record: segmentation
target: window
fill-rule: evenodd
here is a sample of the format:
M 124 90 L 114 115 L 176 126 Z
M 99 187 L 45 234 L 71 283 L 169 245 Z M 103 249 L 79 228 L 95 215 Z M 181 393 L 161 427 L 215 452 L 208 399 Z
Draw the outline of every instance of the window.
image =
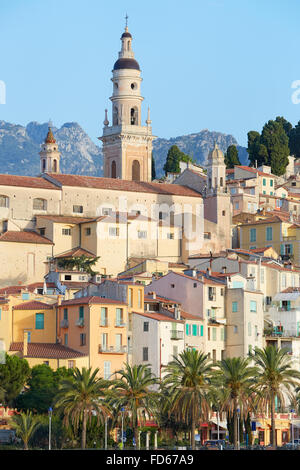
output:
M 142 292 L 139 288 L 138 293 L 138 308 L 142 308 Z
M 233 301 L 232 304 L 232 312 L 237 312 L 238 310 L 238 303 L 237 301 Z
M 199 330 L 199 336 L 203 337 L 204 332 L 204 328 L 203 325 L 200 325 Z
M 256 314 L 257 310 L 257 302 L 253 300 L 250 300 L 250 312 L 255 312 Z
M 34 198 L 33 201 L 33 209 L 36 210 L 47 210 L 47 200 L 40 198 Z
M 91 234 L 91 228 L 89 227 L 87 228 L 85 228 L 85 234 L 86 236 L 90 236 Z
M 210 328 L 208 328 L 208 334 L 207 337 L 208 335 L 208 340 L 210 340 Z
M 0 207 L 3 207 L 8 208 L 9 206 L 9 197 L 8 197 L 4 195 L 0 195 Z
M 252 334 L 252 327 L 251 322 L 248 322 L 248 336 L 251 336 Z
M 197 283 L 193 283 L 193 288 L 197 288 Z
M 177 358 L 178 354 L 178 346 L 173 346 L 173 357 Z
M 250 231 L 250 242 L 255 242 L 256 240 L 256 230 L 255 228 L 251 228 Z
M 260 271 L 261 275 L 261 283 L 264 284 L 265 278 L 264 280 L 265 276 L 264 277 L 265 273 L 264 269 L 261 269 L 261 273 Z
M 115 227 L 109 227 L 109 236 L 114 237 L 118 237 L 119 235 L 119 228 Z
M 148 347 L 143 347 L 143 361 L 148 361 Z
M 80 346 L 82 346 L 86 345 L 86 335 L 85 333 L 81 333 L 80 336 Z
M 272 301 L 272 297 L 268 296 L 266 296 L 266 305 L 271 305 Z
M 107 319 L 107 308 L 105 307 L 101 307 L 101 312 L 100 316 L 101 314 L 100 321 L 100 326 L 108 326 Z
M 225 341 L 225 328 L 222 328 L 221 331 L 221 341 Z
M 62 231 L 62 235 L 65 235 L 70 236 L 71 234 L 71 229 L 69 228 L 63 228 Z
M 103 333 L 102 335 L 101 333 L 101 346 L 102 350 L 106 351 L 108 348 L 108 335 L 107 333 Z
M 139 229 L 138 234 L 138 238 L 141 239 L 146 239 L 147 237 L 147 231 L 140 231 Z
M 133 289 L 131 288 L 129 288 L 128 293 L 128 301 L 129 307 L 132 307 L 132 303 Z
M 238 210 L 239 208 L 239 202 L 235 202 L 235 210 Z
M 38 329 L 44 329 L 44 314 L 42 313 L 36 313 L 35 318 L 35 328 Z
M 43 365 L 44 364 L 49 366 L 49 361 L 45 360 L 47 361 L 43 361 Z
M 222 287 L 220 290 L 220 295 L 223 296 L 224 296 L 224 290 Z
M 63 318 L 64 320 L 68 320 L 68 309 L 66 308 L 64 308 L 63 313 Z
M 217 329 L 216 328 L 212 328 L 212 340 L 215 341 L 216 341 Z
M 68 334 L 66 334 L 68 333 L 64 334 L 64 345 L 67 346 L 68 346 Z
M 192 326 L 192 334 L 193 336 L 197 336 L 197 326 L 198 325 L 194 324 Z
M 112 212 L 112 208 L 102 208 L 102 215 L 110 215 Z
M 167 235 L 167 239 L 173 240 L 174 238 L 174 233 L 168 233 Z
M 69 369 L 73 369 L 75 366 L 75 361 L 73 360 L 69 360 L 68 363 L 68 367 Z
M 272 241 L 272 227 L 267 227 L 266 230 L 266 240 L 268 241 Z
M 234 334 L 237 334 L 238 332 L 238 327 L 236 324 L 234 327 Z
M 270 186 L 273 187 L 273 180 L 270 180 Z
M 79 319 L 82 320 L 84 319 L 84 308 L 85 307 L 81 306 L 79 308 Z
M 121 326 L 123 323 L 123 309 L 121 308 L 117 308 L 116 311 L 116 326 Z
M 39 228 L 39 232 L 41 236 L 45 236 L 46 228 L 42 227 L 44 228 Z
M 148 332 L 149 330 L 149 322 L 144 322 L 143 325 L 143 330 L 144 332 Z
M 208 299 L 211 301 L 215 301 L 216 299 L 216 288 L 214 287 L 210 287 L 209 285 L 208 290 Z
M 110 378 L 111 372 L 111 362 L 109 361 L 104 361 L 104 374 L 103 376 L 105 380 L 108 380 Z
M 121 351 L 122 347 L 122 334 L 116 334 L 115 337 L 115 343 L 116 351 Z
M 64 276 L 65 280 L 71 280 L 72 278 L 72 276 L 70 275 L 66 275 Z
M 83 213 L 83 206 L 79 205 L 73 205 L 73 213 Z
M 22 300 L 29 300 L 30 296 L 30 294 L 28 293 L 22 293 Z
M 222 211 L 222 216 L 225 216 L 226 214 L 225 210 Z
M 266 186 L 266 180 L 267 179 L 263 178 L 263 186 Z

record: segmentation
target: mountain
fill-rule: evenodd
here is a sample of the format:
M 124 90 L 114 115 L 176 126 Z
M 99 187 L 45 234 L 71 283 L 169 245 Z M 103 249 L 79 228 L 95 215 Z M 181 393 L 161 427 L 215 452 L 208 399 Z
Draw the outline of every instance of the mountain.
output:
M 215 141 L 221 150 L 225 153 L 227 149 L 230 145 L 236 145 L 238 150 L 239 158 L 242 165 L 248 165 L 248 154 L 246 148 L 239 146 L 235 138 L 231 135 L 227 135 L 219 132 L 211 131 L 205 129 L 197 133 L 191 134 L 168 139 L 159 138 L 153 141 L 153 154 L 155 161 L 156 174 L 158 178 L 164 175 L 163 169 L 168 150 L 172 145 L 177 145 L 180 150 L 189 155 L 199 164 L 205 166 L 205 165 L 209 151 L 213 149 Z
M 25 127 L 0 121 L 0 163 L 3 173 L 35 176 L 40 173 L 40 160 L 39 153 L 41 144 L 45 139 L 48 129 L 48 123 L 40 124 L 36 122 L 31 122 Z M 57 142 L 61 155 L 61 161 L 60 165 L 62 173 L 82 174 L 93 176 L 100 176 L 102 173 L 102 151 L 89 137 L 80 126 L 78 123 L 73 122 L 66 123 L 59 129 L 52 127 L 53 133 Z
M 48 123 L 41 124 L 36 122 L 31 122 L 25 127 L 0 120 L 0 164 L 2 168 L 2 173 L 34 176 L 40 174 L 40 160 L 39 153 L 41 144 L 47 135 Z M 61 128 L 52 127 L 61 155 L 61 161 L 60 165 L 62 173 L 81 174 L 92 176 L 102 176 L 103 159 L 101 147 L 96 145 L 77 122 L 64 123 Z M 241 164 L 247 164 L 248 156 L 246 149 L 238 145 L 236 139 L 232 136 L 204 129 L 198 133 L 168 139 L 160 138 L 153 141 L 153 154 L 155 161 L 157 178 L 163 176 L 163 168 L 168 150 L 172 145 L 176 145 L 184 152 L 188 154 L 201 165 L 205 165 L 208 153 L 213 147 L 216 141 L 224 153 L 231 144 L 237 145 Z

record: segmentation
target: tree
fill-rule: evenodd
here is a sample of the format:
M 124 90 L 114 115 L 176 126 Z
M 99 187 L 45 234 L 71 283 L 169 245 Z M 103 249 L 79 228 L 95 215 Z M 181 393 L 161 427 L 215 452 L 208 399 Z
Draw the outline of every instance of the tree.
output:
M 297 124 L 290 132 L 289 143 L 291 154 L 295 156 L 296 158 L 300 158 L 300 122 L 299 120 Z
M 232 168 L 234 168 L 235 165 L 241 165 L 238 155 L 238 151 L 236 146 L 234 145 L 230 145 L 227 149 L 227 151 L 224 157 L 225 164 L 227 169 Z
M 87 273 L 93 276 L 99 273 L 95 271 L 92 268 L 97 262 L 100 258 L 101 257 L 95 257 L 83 255 L 82 255 L 78 257 L 69 257 L 61 258 L 59 261 L 58 265 L 60 268 L 74 270 L 72 269 L 76 268 L 80 271 L 86 272 Z
M 253 358 L 258 370 L 256 376 L 256 389 L 258 393 L 256 401 L 265 411 L 268 405 L 271 412 L 272 445 L 275 449 L 277 443 L 275 423 L 275 403 L 276 397 L 283 406 L 285 402 L 285 393 L 292 401 L 294 397 L 293 392 L 295 387 L 299 385 L 300 375 L 299 371 L 292 369 L 290 357 L 286 348 L 277 350 L 274 346 L 270 345 L 263 349 L 256 348 Z
M 164 172 L 165 170 L 165 175 L 170 172 L 171 173 L 180 173 L 180 164 L 179 166 L 180 161 L 184 161 L 186 162 L 191 161 L 192 163 L 192 158 L 187 155 L 183 152 L 175 145 L 172 145 L 168 151 L 166 162 L 163 168 Z
M 212 363 L 206 354 L 193 350 L 185 350 L 165 367 L 166 374 L 164 378 L 163 383 L 169 392 L 171 405 L 171 411 L 175 413 L 176 417 L 191 426 L 191 443 L 192 449 L 195 449 L 195 428 L 201 417 L 207 417 L 210 406 L 208 393 L 212 374 Z
M 260 134 L 256 131 L 251 131 L 247 133 L 248 139 L 248 147 L 247 149 L 249 157 L 250 162 L 250 166 L 259 166 L 264 164 L 268 164 L 268 153 L 267 148 L 263 145 L 261 143 L 261 138 Z
M 218 365 L 219 369 L 216 379 L 215 386 L 220 386 L 224 388 L 224 400 L 222 408 L 227 411 L 229 417 L 233 417 L 233 441 L 235 449 L 237 449 L 238 423 L 238 409 L 240 409 L 240 416 L 247 416 L 249 409 L 249 405 L 251 401 L 251 396 L 253 392 L 253 385 L 256 372 L 256 368 L 249 366 L 250 358 L 234 357 L 223 359 Z
M 152 153 L 152 160 L 151 175 L 151 179 L 154 180 L 156 179 L 156 175 L 155 160 L 153 155 L 153 151 Z
M 3 403 L 7 406 L 12 406 L 15 399 L 20 393 L 24 386 L 30 374 L 30 368 L 28 362 L 24 359 L 17 356 L 10 356 L 6 353 L 5 359 L 5 363 L 0 365 L 0 380 L 1 386 L 4 391 Z
M 138 427 L 145 413 L 149 415 L 154 413 L 159 396 L 158 392 L 154 391 L 152 387 L 159 383 L 158 381 L 149 370 L 149 364 L 137 365 L 130 366 L 127 362 L 124 369 L 116 372 L 119 377 L 113 384 L 110 394 L 110 402 L 116 413 L 120 412 L 123 407 L 130 416 L 132 429 L 133 429 L 136 443 L 139 443 L 138 434 Z
M 269 120 L 264 126 L 262 131 L 261 138 L 261 144 L 267 148 L 268 154 L 268 163 L 271 168 L 272 173 L 279 176 L 283 175 L 285 173 L 286 167 L 288 164 L 288 157 L 290 153 L 289 146 L 289 139 L 283 126 L 283 122 Z
M 108 381 L 96 377 L 99 371 L 97 367 L 93 373 L 91 368 L 82 368 L 82 372 L 77 368 L 72 369 L 72 377 L 66 379 L 62 379 L 59 386 L 59 390 L 56 399 L 55 408 L 63 412 L 65 426 L 71 421 L 75 428 L 78 429 L 80 423 L 82 423 L 81 448 L 85 450 L 86 444 L 87 423 L 91 422 L 92 416 L 96 416 L 99 423 L 102 419 L 110 414 L 109 410 L 104 400 L 109 385 Z
M 46 364 L 35 365 L 31 370 L 31 374 L 27 383 L 26 391 L 18 396 L 16 400 L 16 408 L 23 410 L 33 410 L 38 413 L 47 413 L 50 406 L 52 406 L 54 398 L 58 391 L 59 381 L 65 377 L 71 376 L 73 370 L 64 368 L 60 368 L 54 371 Z
M 32 412 L 27 411 L 26 413 L 17 414 L 13 416 L 12 421 L 12 426 L 16 431 L 16 435 L 21 438 L 24 444 L 24 449 L 27 450 L 29 449 L 29 442 L 33 437 L 40 425 L 36 416 L 33 416 Z

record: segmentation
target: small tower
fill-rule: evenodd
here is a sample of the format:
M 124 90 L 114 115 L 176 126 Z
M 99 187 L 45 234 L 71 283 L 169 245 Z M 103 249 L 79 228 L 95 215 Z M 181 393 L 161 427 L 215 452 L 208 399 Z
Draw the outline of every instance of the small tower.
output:
M 58 150 L 58 147 L 51 128 L 49 124 L 48 133 L 44 142 L 41 146 L 41 151 L 39 152 L 40 158 L 40 165 L 41 173 L 60 173 L 60 154 Z
M 209 152 L 208 158 L 207 171 L 207 195 L 213 195 L 219 193 L 224 193 L 226 190 L 226 166 L 224 160 L 224 154 L 219 148 L 216 142 L 215 142 L 213 150 Z
M 128 30 L 126 17 L 126 25 L 125 30 L 121 37 L 121 50 L 112 72 L 113 92 L 110 98 L 112 105 L 112 121 L 110 126 L 109 123 L 106 109 L 104 122 L 103 135 L 99 138 L 103 143 L 104 177 L 151 182 L 152 170 L 152 141 L 156 137 L 152 136 L 152 131 L 149 110 L 146 126 L 142 126 L 141 111 L 141 106 L 143 99 L 141 95 L 141 83 L 142 81 L 140 68 L 138 63 L 134 57 L 134 53 L 132 49 L 132 36 Z

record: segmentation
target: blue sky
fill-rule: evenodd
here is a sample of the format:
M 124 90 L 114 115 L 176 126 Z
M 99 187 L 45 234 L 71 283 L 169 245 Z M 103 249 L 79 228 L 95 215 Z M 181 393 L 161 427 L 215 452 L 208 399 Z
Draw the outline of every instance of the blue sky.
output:
M 294 125 L 300 120 L 300 104 L 292 104 L 292 82 L 300 79 L 300 63 L 299 58 L 300 30 L 299 26 L 300 4 L 299 0 L 188 0 L 184 1 L 156 0 L 145 2 L 133 0 L 108 2 L 100 0 L 0 0 L 0 42 L 1 46 L 0 77 L 6 84 L 6 105 L 0 105 L 0 119 L 24 125 L 31 121 L 46 122 L 50 117 L 57 128 L 66 122 L 77 121 L 96 143 L 102 132 L 105 107 L 110 111 L 111 71 L 120 49 L 120 37 L 124 28 L 126 11 L 129 17 L 129 29 L 133 36 L 133 49 L 142 71 L 142 93 L 145 98 L 143 108 L 145 121 L 147 105 L 150 107 L 154 135 L 167 138 L 198 132 L 204 128 L 234 135 L 241 145 L 247 145 L 247 131 L 260 130 L 266 121 L 281 114 Z

